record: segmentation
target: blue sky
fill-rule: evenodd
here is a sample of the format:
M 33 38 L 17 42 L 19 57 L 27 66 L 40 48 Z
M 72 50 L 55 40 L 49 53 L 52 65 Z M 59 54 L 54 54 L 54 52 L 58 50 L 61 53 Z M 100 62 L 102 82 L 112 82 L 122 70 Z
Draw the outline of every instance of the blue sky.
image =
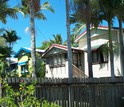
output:
M 36 37 L 36 45 L 37 47 L 41 46 L 42 41 L 48 40 L 53 38 L 52 34 L 61 34 L 63 38 L 63 40 L 65 40 L 67 39 L 66 34 L 66 26 L 65 9 L 65 0 L 47 0 L 55 10 L 54 14 L 48 11 L 44 11 L 45 16 L 46 14 L 47 20 L 48 21 L 36 20 L 35 19 Z M 30 33 L 26 33 L 25 30 L 26 28 L 30 26 L 30 22 L 29 17 L 25 18 L 19 12 L 18 16 L 18 20 L 15 20 L 8 17 L 7 19 L 7 23 L 6 24 L 2 24 L 0 21 L 0 28 L 4 28 L 14 30 L 18 33 L 16 34 L 21 37 L 21 40 L 17 41 L 13 48 L 16 53 L 21 47 L 30 47 Z M 21 1 L 19 0 L 10 0 L 10 5 L 15 5 L 19 3 Z M 114 26 L 118 27 L 117 21 L 115 21 Z M 46 1 L 46 0 L 43 0 L 41 0 L 41 4 Z M 105 23 L 104 21 L 103 25 L 107 25 L 106 21 Z
M 48 0 L 50 4 L 51 4 L 55 11 L 56 12 L 52 13 L 48 11 L 44 11 L 44 13 L 46 16 L 47 17 L 47 21 L 37 20 L 35 20 L 36 30 L 36 47 L 41 46 L 42 41 L 49 40 L 51 38 L 52 40 L 53 36 L 51 35 L 56 34 L 61 34 L 64 40 L 66 40 L 66 32 L 65 9 L 65 4 L 64 0 Z M 0 23 L 0 28 L 4 28 L 14 30 L 17 32 L 17 36 L 18 34 L 21 38 L 21 40 L 17 41 L 17 42 L 14 46 L 14 51 L 18 51 L 20 47 L 30 47 L 30 34 L 25 32 L 25 30 L 28 26 L 29 28 L 30 22 L 29 17 L 25 18 L 19 13 L 18 16 L 18 20 L 15 20 L 8 17 L 7 19 L 7 23 L 5 24 Z M 11 4 L 12 5 L 16 5 L 21 0 L 10 0 Z M 41 0 L 41 4 L 45 1 L 47 0 Z

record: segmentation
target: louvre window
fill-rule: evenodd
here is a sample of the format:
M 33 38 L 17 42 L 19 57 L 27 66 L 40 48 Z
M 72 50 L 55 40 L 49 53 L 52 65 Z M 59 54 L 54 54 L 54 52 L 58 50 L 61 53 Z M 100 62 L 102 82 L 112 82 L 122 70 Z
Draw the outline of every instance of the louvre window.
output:
M 92 52 L 92 62 L 93 64 L 98 63 L 103 63 L 108 62 L 108 54 L 104 52 L 103 52 L 101 48 L 98 49 L 93 51 Z
M 66 65 L 65 64 L 65 58 L 64 54 L 61 54 L 57 55 L 51 56 L 47 58 L 46 63 L 49 64 L 50 67 L 58 67 Z

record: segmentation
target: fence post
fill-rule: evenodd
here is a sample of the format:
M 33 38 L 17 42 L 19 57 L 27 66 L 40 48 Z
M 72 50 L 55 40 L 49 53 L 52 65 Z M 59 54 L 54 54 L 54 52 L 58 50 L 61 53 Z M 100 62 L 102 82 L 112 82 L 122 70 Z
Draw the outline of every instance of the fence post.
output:
M 69 107 L 73 107 L 71 105 L 71 86 L 69 84 L 68 89 L 69 101 Z

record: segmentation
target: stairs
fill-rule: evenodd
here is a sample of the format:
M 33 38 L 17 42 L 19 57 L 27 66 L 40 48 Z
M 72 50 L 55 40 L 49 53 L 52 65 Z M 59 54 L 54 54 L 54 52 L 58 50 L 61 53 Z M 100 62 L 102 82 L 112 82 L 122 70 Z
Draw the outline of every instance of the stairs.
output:
M 73 64 L 72 67 L 73 65 L 73 77 L 80 78 L 88 78 L 88 76 L 86 74 Z

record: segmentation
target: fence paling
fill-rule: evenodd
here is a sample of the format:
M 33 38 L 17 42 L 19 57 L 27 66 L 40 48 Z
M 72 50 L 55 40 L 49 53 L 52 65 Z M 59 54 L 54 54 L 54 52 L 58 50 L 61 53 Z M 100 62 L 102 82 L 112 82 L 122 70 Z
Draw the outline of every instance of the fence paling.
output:
M 62 107 L 68 107 L 69 102 L 68 95 L 68 88 L 70 85 L 71 95 L 71 106 L 74 107 L 123 107 L 123 102 L 121 98 L 124 97 L 124 79 L 120 77 L 121 78 L 110 79 L 112 78 L 95 78 L 91 79 L 87 78 L 83 79 L 74 78 L 71 84 L 69 82 L 68 84 L 68 79 L 48 79 L 50 78 L 43 79 L 37 78 L 38 82 L 36 88 L 36 94 L 37 98 L 41 99 L 45 99 L 51 102 L 54 102 L 58 104 Z M 19 83 L 22 79 L 23 80 L 29 83 L 35 79 L 27 78 L 8 78 L 8 83 L 13 86 L 17 88 Z

